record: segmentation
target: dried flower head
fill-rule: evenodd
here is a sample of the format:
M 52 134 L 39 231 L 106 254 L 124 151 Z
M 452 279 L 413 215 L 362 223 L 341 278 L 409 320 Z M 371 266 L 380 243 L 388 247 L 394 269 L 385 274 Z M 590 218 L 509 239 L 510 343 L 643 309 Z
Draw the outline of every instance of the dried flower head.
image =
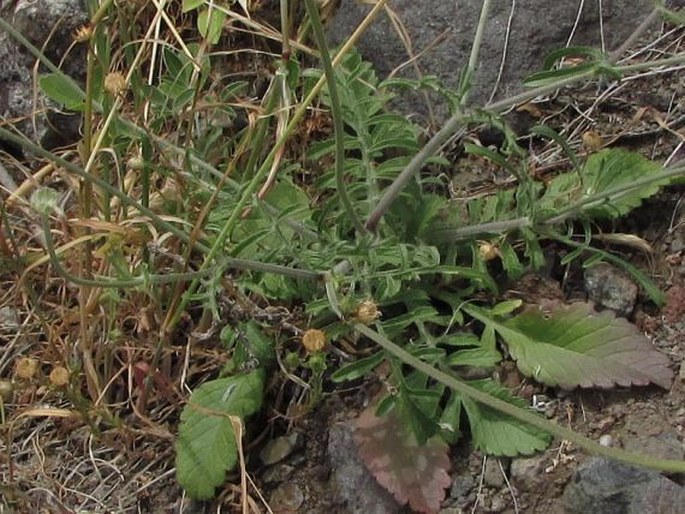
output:
M 145 163 L 142 155 L 133 155 L 127 162 L 127 169 L 135 171 L 141 171 L 145 168 Z
M 363 300 L 358 306 L 355 315 L 359 322 L 363 324 L 368 325 L 372 323 L 378 319 L 382 314 L 377 305 L 371 300 Z
M 488 242 L 483 241 L 479 243 L 478 251 L 480 258 L 486 261 L 490 261 L 496 258 L 500 255 L 499 249 L 494 245 Z
M 12 397 L 14 389 L 12 382 L 5 380 L 0 380 L 0 397 L 3 401 L 8 402 Z
M 123 74 L 119 72 L 109 72 L 105 78 L 104 83 L 104 88 L 107 93 L 114 97 L 118 96 L 125 91 L 127 87 L 126 80 Z
M 16 361 L 15 366 L 15 374 L 16 378 L 26 380 L 31 380 L 37 375 L 39 363 L 37 359 L 26 357 L 22 357 Z
M 57 366 L 52 369 L 49 376 L 49 380 L 52 385 L 56 387 L 62 387 L 66 386 L 69 382 L 69 373 L 67 369 L 61 366 Z
M 83 25 L 77 28 L 72 35 L 74 41 L 78 43 L 83 43 L 89 41 L 93 33 L 93 28 L 89 25 Z
M 600 133 L 595 130 L 588 130 L 583 133 L 581 137 L 584 148 L 589 152 L 595 152 L 601 149 L 604 143 L 603 139 Z
M 304 332 L 302 339 L 302 344 L 308 353 L 312 353 L 321 351 L 325 348 L 326 342 L 327 337 L 325 332 L 321 330 L 317 329 L 309 329 Z

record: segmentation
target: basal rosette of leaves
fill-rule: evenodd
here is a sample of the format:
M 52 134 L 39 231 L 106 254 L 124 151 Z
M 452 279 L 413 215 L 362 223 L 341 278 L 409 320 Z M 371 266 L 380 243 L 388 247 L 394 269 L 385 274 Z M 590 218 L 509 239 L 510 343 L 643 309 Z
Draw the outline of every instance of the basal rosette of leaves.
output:
M 616 149 L 603 150 L 546 183 L 534 180 L 514 134 L 494 113 L 465 108 L 463 122 L 492 124 L 504 130 L 506 144 L 498 151 L 467 145 L 464 150 L 499 165 L 515 178 L 513 186 L 462 205 L 449 201 L 438 174 L 449 170 L 445 159 L 435 158 L 402 189 L 373 234 L 359 232 L 339 188 L 343 183 L 354 215 L 366 219 L 420 151 L 421 128 L 387 110 L 395 87 L 428 88 L 450 97 L 453 106 L 461 101 L 431 80 L 381 82 L 368 64 L 352 51 L 335 69 L 334 81 L 340 92 L 343 133 L 311 145 L 306 159 L 282 162 L 271 190 L 257 200 L 252 182 L 272 163 L 258 163 L 271 137 L 263 136 L 240 168 L 228 179 L 206 162 L 223 133 L 217 129 L 194 136 L 195 148 L 179 155 L 190 170 L 186 178 L 202 201 L 210 199 L 216 187 L 218 200 L 201 229 L 202 244 L 216 244 L 205 264 L 215 265 L 223 254 L 253 264 L 235 272 L 219 265 L 187 297 L 222 323 L 218 301 L 229 273 L 240 293 L 270 305 L 287 304 L 303 308 L 309 324 L 326 333 L 332 344 L 355 331 L 355 312 L 361 302 L 372 302 L 381 314 L 369 322 L 371 333 L 391 340 L 419 364 L 409 365 L 386 348 L 347 363 L 326 352 L 318 354 L 318 374 L 335 383 L 369 377 L 383 364 L 390 393 L 362 414 L 357 437 L 366 466 L 399 500 L 427 513 L 438 509 L 449 481 L 449 448 L 467 427 L 475 447 L 491 455 L 531 454 L 546 447 L 554 430 L 540 416 L 537 425 L 511 413 L 533 414 L 526 403 L 489 377 L 507 349 L 523 374 L 547 385 L 568 388 L 656 384 L 666 388 L 673 377 L 667 361 L 630 324 L 582 304 L 543 313 L 534 309 L 515 314 L 520 304 L 506 301 L 491 308 L 472 306 L 474 295 L 483 291 L 498 296 L 498 277 L 479 249 L 487 241 L 509 279 L 539 268 L 545 261 L 541 243 L 552 238 L 574 248 L 573 258 L 618 259 L 593 247 L 587 222 L 584 243 L 577 243 L 574 221 L 623 216 L 670 181 L 662 167 L 633 153 Z M 183 409 L 176 446 L 178 480 L 192 498 L 210 498 L 237 462 L 239 444 L 233 427 L 261 409 L 267 375 L 273 374 L 282 347 L 276 327 L 259 318 L 224 325 L 220 338 L 230 356 L 224 376 L 198 386 Z M 165 50 L 159 84 L 136 92 L 149 98 L 158 115 L 149 123 L 152 130 L 172 124 L 209 80 L 210 60 L 196 43 L 181 51 Z M 198 27 L 209 45 L 218 42 L 230 2 L 216 4 L 192 0 L 183 2 L 184 12 L 198 10 Z M 80 108 L 84 94 L 73 81 L 55 71 L 39 81 L 46 94 L 65 107 Z M 322 74 L 318 69 L 302 70 L 294 60 L 278 72 L 287 75 L 288 94 L 305 98 Z M 120 138 L 150 147 L 148 136 L 115 122 Z M 289 373 L 312 377 L 312 362 L 295 354 Z M 334 168 L 336 136 L 344 141 L 343 181 Z M 656 302 L 658 289 L 637 270 L 624 263 Z M 450 386 L 418 368 L 420 363 L 469 388 Z M 316 96 L 320 108 L 334 110 L 330 85 Z M 234 102 L 243 85 L 233 84 L 224 89 L 226 103 Z M 270 131 L 270 97 L 259 107 L 268 112 L 257 124 Z M 161 227 L 169 217 L 138 209 Z M 91 100 L 107 102 L 97 83 Z M 168 232 L 185 242 L 193 239 L 178 229 Z M 283 270 L 306 270 L 316 278 L 306 278 Z M 183 247 L 185 255 L 208 248 Z M 473 332 L 466 326 L 474 319 L 481 323 Z M 474 370 L 481 373 L 477 380 L 468 374 Z

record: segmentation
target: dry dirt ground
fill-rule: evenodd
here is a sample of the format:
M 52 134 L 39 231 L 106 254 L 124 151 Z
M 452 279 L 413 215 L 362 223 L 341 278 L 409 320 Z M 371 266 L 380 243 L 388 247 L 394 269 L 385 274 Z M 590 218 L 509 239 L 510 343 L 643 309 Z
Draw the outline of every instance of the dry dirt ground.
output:
M 61 321 L 58 307 L 38 324 L 34 315 L 23 310 L 21 299 L 5 297 L 0 314 L 0 375 L 4 386 L 13 381 L 13 392 L 6 394 L 0 410 L 0 512 L 127 512 L 238 512 L 244 507 L 266 513 L 275 493 L 283 501 L 283 483 L 299 485 L 302 498 L 296 500 L 298 512 L 354 512 L 337 497 L 330 479 L 332 471 L 327 451 L 329 427 L 334 423 L 354 418 L 374 384 L 364 383 L 344 392 L 328 386 L 320 407 L 303 417 L 289 420 L 264 417 L 248 427 L 255 438 L 248 448 L 249 498 L 241 494 L 240 475 L 231 476 L 215 501 L 202 506 L 186 500 L 174 480 L 173 434 L 183 402 L 172 390 L 152 400 L 146 413 L 126 412 L 122 396 L 121 421 L 113 425 L 102 412 L 91 414 L 87 405 L 74 405 L 68 392 L 50 385 L 53 357 L 47 332 Z M 661 311 L 640 296 L 631 318 L 672 361 L 676 379 L 668 392 L 655 388 L 562 393 L 530 383 L 507 363 L 499 371 L 507 384 L 526 398 L 545 394 L 545 404 L 535 397 L 545 415 L 591 438 L 612 444 L 673 458 L 682 458 L 685 421 L 685 394 L 680 369 L 685 356 L 685 188 L 673 185 L 615 226 L 600 228 L 638 236 L 652 248 L 649 252 L 630 244 L 609 246 L 650 274 L 666 292 L 670 301 Z M 682 70 L 657 70 L 599 91 L 596 85 L 561 92 L 553 98 L 525 108 L 536 120 L 567 131 L 577 150 L 583 151 L 583 136 L 594 130 L 606 146 L 630 148 L 658 161 L 673 163 L 685 158 L 683 122 L 685 115 L 685 75 Z M 470 450 L 467 439 L 453 451 L 451 512 L 558 512 L 561 493 L 584 455 L 566 442 L 555 441 L 545 453 L 530 462 L 533 472 L 512 477 L 511 460 L 486 459 Z M 568 298 L 585 297 L 580 268 L 555 269 L 510 288 L 535 296 L 554 288 Z M 296 431 L 300 436 L 279 464 L 287 475 L 275 477 L 274 466 L 261 465 L 258 452 L 268 440 Z M 661 49 L 684 52 L 683 30 L 657 35 L 640 47 L 644 58 L 656 57 Z M 485 191 L 502 186 L 498 178 L 480 171 L 455 185 L 456 191 Z M 209 343 L 194 363 L 195 371 L 209 376 L 220 368 L 225 358 Z M 562 157 L 549 152 L 539 157 L 550 171 L 563 166 Z M 21 357 L 34 357 L 39 366 L 33 370 L 18 370 Z M 2 292 L 13 291 L 13 274 L 2 273 Z M 132 380 L 124 366 L 119 385 L 124 393 Z M 76 410 L 85 413 L 91 425 L 72 413 Z M 183 344 L 169 353 L 182 354 Z

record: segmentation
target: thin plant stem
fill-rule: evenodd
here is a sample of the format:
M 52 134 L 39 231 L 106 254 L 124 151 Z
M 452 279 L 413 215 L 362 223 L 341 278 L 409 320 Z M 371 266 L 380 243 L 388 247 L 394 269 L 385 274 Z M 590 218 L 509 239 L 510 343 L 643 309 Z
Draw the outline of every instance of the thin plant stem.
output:
M 269 170 L 262 165 L 254 175 L 241 194 L 239 199 L 233 207 L 229 217 L 222 227 L 209 250 L 204 257 L 200 270 L 211 264 L 215 256 L 225 248 L 226 240 L 235 229 L 239 219 L 254 195 Z M 164 330 L 168 332 L 180 318 L 192 295 L 199 284 L 199 279 L 194 279 L 186 290 L 176 307 L 167 311 L 167 315 L 163 324 Z M 270 87 L 266 104 L 267 115 L 272 115 L 278 99 L 278 88 Z M 266 135 L 267 118 L 263 118 L 260 125 L 256 131 L 256 138 L 261 141 Z M 247 170 L 251 171 L 256 166 L 256 162 L 260 152 L 255 149 L 249 156 Z M 280 77 L 276 76 L 272 85 L 278 81 Z M 260 144 L 254 148 L 261 148 Z
M 369 231 L 375 232 L 380 220 L 388 208 L 395 200 L 412 177 L 421 170 L 427 161 L 464 125 L 467 115 L 457 111 L 411 160 L 385 192 L 374 211 L 369 216 L 366 226 Z M 490 112 L 497 113 L 513 105 L 527 101 L 541 95 L 549 94 L 562 87 L 573 84 L 581 80 L 588 79 L 594 75 L 594 70 L 589 70 L 581 74 L 563 79 L 547 85 L 541 86 L 489 105 L 484 109 Z
M 231 233 L 238 219 L 238 215 L 242 212 L 248 201 L 251 200 L 261 179 L 266 176 L 273 161 L 277 154 L 293 132 L 311 104 L 319 93 L 326 81 L 326 76 L 320 78 L 296 110 L 282 134 L 277 139 L 266 157 L 239 199 L 236 207 L 233 211 L 231 216 L 222 229 L 226 234 Z M 339 63 L 347 52 L 351 49 L 361 35 L 363 31 L 380 12 L 387 0 L 379 0 L 372 9 L 357 29 L 350 37 L 333 59 L 333 66 Z M 170 330 L 178 320 L 182 309 L 178 308 L 174 317 L 166 324 L 166 329 Z M 209 261 L 222 247 L 215 243 L 208 253 L 205 262 Z M 191 287 L 183 298 L 182 305 L 187 304 L 193 287 Z
M 85 172 L 82 168 L 62 158 L 34 143 L 22 135 L 18 135 L 6 129 L 0 127 L 0 137 L 13 142 L 21 146 L 35 155 L 49 160 L 73 174 L 86 181 L 91 181 L 98 187 L 106 191 L 124 204 L 136 210 L 140 213 L 150 218 L 155 224 L 171 233 L 186 243 L 190 241 L 187 234 L 172 224 L 166 221 L 149 208 L 143 206 L 138 202 L 121 191 L 100 178 Z M 199 250 L 206 252 L 209 248 L 204 244 L 199 242 L 195 244 Z
M 92 287 L 86 283 L 80 283 L 78 296 L 79 306 L 79 344 L 84 364 L 87 386 L 91 398 L 94 402 L 101 394 L 98 375 L 95 371 L 92 356 L 92 345 L 88 320 L 89 316 L 88 305 Z M 86 73 L 86 86 L 83 119 L 83 144 L 81 150 L 81 162 L 90 162 L 92 149 L 93 119 L 93 92 L 96 57 L 93 46 L 93 37 L 88 42 Z M 82 220 L 89 220 L 92 214 L 92 203 L 94 195 L 93 182 L 88 180 L 82 180 L 79 184 L 79 196 L 80 212 Z M 90 238 L 88 238 L 82 248 L 80 254 L 80 274 L 86 281 L 92 274 L 92 248 Z M 91 230 L 87 227 L 78 230 L 83 235 L 89 235 Z
M 86 278 L 69 273 L 62 265 L 53 241 L 51 231 L 49 219 L 44 213 L 41 217 L 41 225 L 44 233 L 45 241 L 45 245 L 51 263 L 59 275 L 66 280 L 79 286 L 99 288 L 131 288 L 141 286 L 147 284 L 159 284 L 170 283 L 178 281 L 188 280 L 197 276 L 207 276 L 216 271 L 215 269 L 183 273 L 172 273 L 161 275 L 145 275 L 128 279 L 114 279 L 107 277 L 102 277 Z
M 313 0 L 304 0 L 306 9 L 311 22 L 312 31 L 319 49 L 330 96 L 334 126 L 335 148 L 335 175 L 337 191 L 348 218 L 352 221 L 358 232 L 366 231 L 364 226 L 357 215 L 347 190 L 344 175 L 345 154 L 343 114 L 334 71 L 332 65 L 318 9 Z
M 376 207 L 369 216 L 366 223 L 366 227 L 370 232 L 375 232 L 382 217 L 389 207 L 395 200 L 412 177 L 421 170 L 429 158 L 433 156 L 442 146 L 448 140 L 463 126 L 466 115 L 462 112 L 457 112 L 448 120 L 441 130 L 437 132 L 415 156 L 387 189 Z M 487 104 L 483 109 L 489 112 L 496 114 L 510 107 L 530 100 L 538 96 L 549 94 L 561 88 L 595 76 L 598 70 L 590 69 L 585 72 L 558 80 L 553 83 L 543 85 L 510 97 L 497 102 Z M 650 66 L 658 66 L 658 62 L 652 62 Z M 615 61 L 610 58 L 608 63 L 612 65 Z M 624 68 L 616 68 L 619 72 Z M 612 54 L 613 59 L 619 58 Z
M 468 94 L 470 91 L 470 83 L 474 76 L 479 63 L 479 55 L 490 9 L 491 0 L 483 0 L 478 23 L 473 41 L 468 64 L 467 73 L 467 79 L 469 82 L 469 87 L 460 100 L 460 105 L 466 105 L 468 98 Z
M 103 288 L 130 288 L 150 284 L 164 284 L 185 281 L 205 276 L 210 276 L 226 265 L 238 269 L 252 270 L 276 273 L 298 279 L 313 280 L 324 279 L 324 274 L 280 266 L 272 264 L 255 262 L 231 258 L 221 260 L 217 266 L 201 270 L 181 273 L 146 274 L 128 279 L 112 279 L 108 277 L 84 278 L 69 273 L 62 265 L 52 238 L 48 216 L 43 214 L 41 218 L 41 225 L 44 232 L 46 249 L 51 263 L 55 268 L 58 274 L 67 280 L 80 286 Z
M 438 229 L 436 232 L 436 238 L 441 241 L 450 241 L 454 242 L 468 239 L 485 234 L 499 234 L 513 230 L 529 227 L 533 224 L 528 216 L 507 220 L 497 221 L 478 224 L 455 228 Z
M 558 224 L 581 213 L 583 209 L 593 204 L 619 198 L 623 195 L 647 186 L 680 176 L 685 175 L 685 165 L 665 169 L 660 173 L 600 192 L 572 203 L 549 218 L 535 221 L 528 216 L 507 220 L 497 221 L 455 228 L 438 229 L 436 237 L 443 241 L 457 241 L 471 238 L 480 234 L 498 234 L 512 230 L 543 225 L 548 226 Z
M 685 472 L 685 462 L 677 460 L 656 459 L 648 456 L 635 454 L 614 448 L 603 446 L 567 428 L 492 396 L 473 387 L 449 374 L 437 369 L 414 356 L 374 330 L 360 323 L 356 322 L 351 324 L 354 329 L 377 344 L 389 353 L 406 364 L 425 374 L 455 391 L 502 413 L 547 432 L 562 439 L 570 441 L 579 447 L 593 454 L 599 455 L 621 461 L 630 464 L 667 472 L 680 473 Z
M 187 244 L 191 241 L 190 236 L 172 224 L 162 218 L 153 211 L 137 202 L 126 194 L 99 178 L 86 173 L 78 166 L 63 159 L 44 149 L 22 136 L 17 135 L 5 129 L 0 127 L 0 138 L 17 143 L 38 156 L 48 159 L 84 180 L 92 180 L 95 185 L 117 198 L 124 204 L 135 209 L 143 215 L 146 216 L 158 226 L 166 230 Z M 308 280 L 320 280 L 323 276 L 323 272 L 304 270 L 232 257 L 223 257 L 219 260 L 225 267 L 238 269 L 280 274 L 296 278 Z M 195 242 L 195 248 L 206 254 L 210 249 L 207 245 L 201 242 Z

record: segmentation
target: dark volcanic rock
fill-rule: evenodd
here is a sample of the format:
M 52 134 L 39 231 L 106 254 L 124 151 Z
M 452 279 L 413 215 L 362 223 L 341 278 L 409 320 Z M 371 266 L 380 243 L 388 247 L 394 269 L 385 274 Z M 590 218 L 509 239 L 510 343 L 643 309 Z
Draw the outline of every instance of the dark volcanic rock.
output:
M 568 514 L 681 514 L 685 499 L 685 489 L 656 472 L 635 467 L 604 458 L 593 458 L 576 472 L 571 482 L 567 485 L 562 498 L 563 507 Z
M 329 432 L 328 453 L 332 471 L 331 480 L 336 490 L 339 501 L 345 504 L 346 512 L 366 512 L 378 514 L 392 514 L 398 512 L 399 508 L 392 495 L 376 482 L 359 458 L 357 452 L 357 448 L 353 438 L 354 422 L 341 422 L 331 425 Z
M 34 66 L 37 59 L 7 32 L 0 30 L 0 115 L 14 122 L 15 127 L 32 140 L 49 149 L 73 143 L 79 138 L 80 115 L 61 112 L 52 103 L 48 101 L 34 82 Z M 0 14 L 31 43 L 38 48 L 43 49 L 46 57 L 68 75 L 80 83 L 85 76 L 86 68 L 86 48 L 84 44 L 74 44 L 73 35 L 77 28 L 87 23 L 88 17 L 84 2 L 80 0 L 19 0 L 0 6 Z M 0 140 L 0 147 L 18 157 L 23 153 L 12 143 Z M 38 70 L 39 75 L 49 72 L 42 64 Z
M 589 299 L 597 305 L 615 311 L 618 316 L 628 317 L 633 311 L 637 297 L 638 289 L 635 283 L 621 270 L 607 263 L 600 263 L 585 270 L 585 286 Z
M 603 0 L 601 15 L 597 2 L 579 2 L 575 0 L 561 0 L 554 2 L 541 2 L 537 0 L 518 0 L 512 13 L 512 3 L 508 0 L 493 0 L 480 54 L 480 62 L 471 96 L 472 103 L 482 105 L 491 97 L 498 99 L 520 89 L 522 78 L 540 69 L 545 57 L 550 51 L 568 45 L 590 45 L 611 50 L 619 46 L 641 22 L 653 8 L 653 2 L 626 0 Z M 415 78 L 417 64 L 423 75 L 436 75 L 452 88 L 457 86 L 461 70 L 467 64 L 482 4 L 482 0 L 463 0 L 455 3 L 442 0 L 389 0 L 388 5 L 405 27 L 411 41 L 413 55 L 420 58 L 402 69 L 400 75 Z M 407 49 L 387 15 L 383 14 L 363 36 L 358 46 L 363 56 L 372 62 L 383 78 L 409 59 Z M 330 25 L 331 40 L 337 43 L 345 40 L 372 7 L 353 0 L 342 0 L 341 5 Z M 402 111 L 426 115 L 427 109 L 423 97 L 418 96 L 405 100 Z M 445 115 L 445 107 L 437 106 L 440 119 Z

